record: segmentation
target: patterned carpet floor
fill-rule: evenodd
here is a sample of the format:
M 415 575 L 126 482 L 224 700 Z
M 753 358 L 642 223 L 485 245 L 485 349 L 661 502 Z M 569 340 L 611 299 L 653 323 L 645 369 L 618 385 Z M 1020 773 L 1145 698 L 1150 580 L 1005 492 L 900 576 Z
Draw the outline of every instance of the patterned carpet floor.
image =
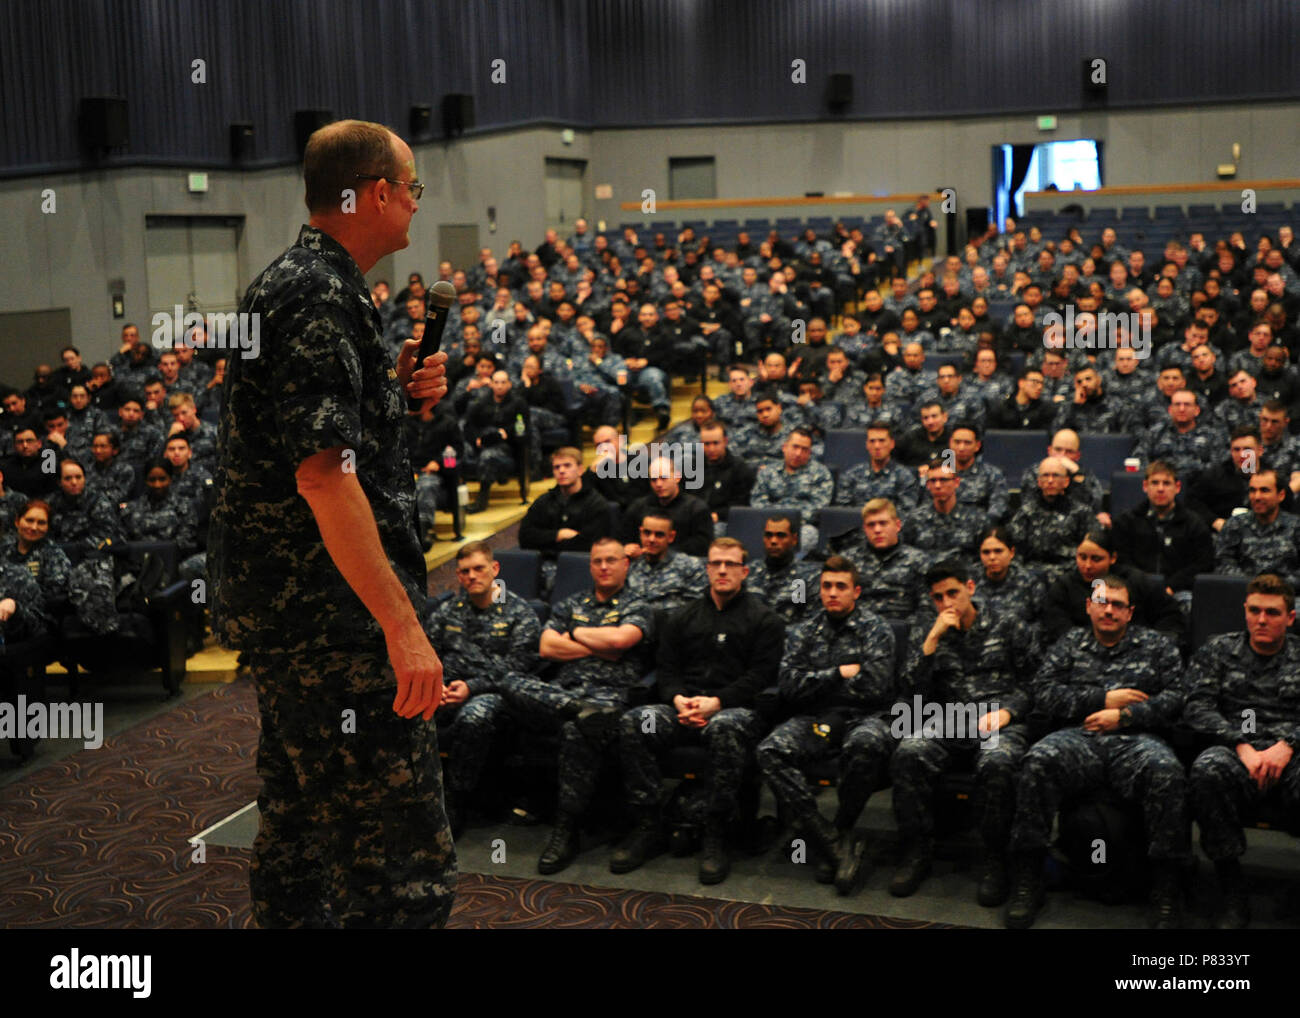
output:
M 200 861 L 188 839 L 250 802 L 258 792 L 255 764 L 258 719 L 252 684 L 243 681 L 219 687 L 105 742 L 99 750 L 79 752 L 36 772 L 31 779 L 0 788 L 0 929 L 143 928 L 154 929 L 245 928 L 251 925 L 247 880 L 249 850 L 206 845 Z M 449 928 L 649 929 L 696 928 L 934 928 L 934 923 L 644 891 L 635 891 L 463 872 Z

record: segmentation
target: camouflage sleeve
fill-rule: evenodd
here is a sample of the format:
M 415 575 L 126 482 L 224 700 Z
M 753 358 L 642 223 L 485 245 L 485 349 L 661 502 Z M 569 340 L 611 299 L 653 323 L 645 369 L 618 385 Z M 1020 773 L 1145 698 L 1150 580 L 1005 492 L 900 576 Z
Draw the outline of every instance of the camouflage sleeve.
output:
M 1013 651 L 1014 672 L 1016 680 L 1015 692 L 1001 703 L 1001 707 L 1009 711 L 1013 719 L 1020 719 L 1029 713 L 1033 700 L 1032 693 L 1034 678 L 1042 662 L 1043 647 L 1037 627 L 1017 618 L 1010 623 L 1008 638 Z
M 541 625 L 534 610 L 527 603 L 522 603 L 523 611 L 519 612 L 512 628 L 505 660 L 505 671 L 530 673 L 536 670 L 541 629 Z
M 927 625 L 911 625 L 909 633 L 909 646 L 902 679 L 900 692 L 926 694 L 933 685 L 935 660 L 940 652 L 928 656 L 923 653 L 923 645 L 931 627 Z
M 572 614 L 575 597 L 581 595 L 574 595 L 553 606 L 544 629 L 563 634 L 570 634 L 572 626 Z
M 1006 479 L 1002 472 L 997 470 L 991 470 L 989 479 L 990 491 L 987 514 L 991 522 L 1000 522 L 1005 519 L 1009 510 L 1009 491 Z
M 766 507 L 776 503 L 771 494 L 771 479 L 775 476 L 775 472 L 770 469 L 764 468 L 759 470 L 756 481 L 751 493 L 750 505 L 754 507 Z
M 1100 683 L 1079 684 L 1074 681 L 1076 641 L 1071 633 L 1065 633 L 1047 653 L 1033 690 L 1034 701 L 1045 714 L 1059 725 L 1080 724 L 1086 716 L 1104 708 L 1105 692 Z
M 847 689 L 851 696 L 864 704 L 873 705 L 884 704 L 895 692 L 894 662 L 895 650 L 895 638 L 891 626 L 878 616 L 871 619 L 864 630 L 860 649 L 859 672 L 847 680 Z
M 1245 574 L 1240 562 L 1241 536 L 1239 527 L 1234 526 L 1235 518 L 1228 520 L 1215 538 L 1215 572 L 1223 574 L 1240 575 Z
M 1182 715 L 1186 694 L 1181 657 L 1173 641 L 1162 633 L 1150 630 L 1150 636 L 1156 641 L 1151 660 L 1152 674 L 1150 682 L 1161 688 L 1144 702 L 1128 705 L 1121 715 L 1121 727 L 1126 730 L 1147 730 L 1164 728 L 1174 723 Z
M 0 568 L 0 597 L 14 599 L 16 608 L 13 618 L 17 624 L 9 631 L 30 634 L 40 631 L 45 622 L 46 616 L 45 598 L 40 586 L 26 569 L 5 563 Z
M 814 480 L 808 485 L 807 496 L 809 503 L 819 508 L 830 506 L 833 494 L 834 480 L 828 469 L 822 467 L 817 473 Z
M 623 609 L 620 615 L 620 625 L 633 625 L 641 631 L 643 643 L 654 639 L 654 609 L 648 602 L 634 597 Z
M 360 397 L 363 379 L 360 359 L 350 339 L 355 326 L 335 307 L 320 305 L 307 309 L 296 323 L 287 323 L 283 330 L 286 342 L 274 361 L 268 391 L 275 403 L 276 437 L 286 459 L 296 466 L 318 452 L 335 447 L 357 448 L 361 445 Z
M 1240 721 L 1232 722 L 1221 713 L 1219 702 L 1226 657 L 1224 645 L 1216 639 L 1212 639 L 1197 651 L 1188 665 L 1184 680 L 1187 693 L 1184 709 L 1184 719 L 1193 730 L 1214 739 L 1217 744 L 1233 748 L 1245 740 Z
M 820 696 L 828 686 L 837 682 L 840 677 L 838 665 L 815 667 L 811 665 L 819 656 L 817 652 L 821 632 L 816 620 L 809 620 L 787 632 L 784 641 L 784 648 L 778 674 L 778 683 L 781 697 L 793 704 Z
M 47 540 L 44 544 L 41 568 L 41 581 L 48 606 L 56 610 L 68 602 L 71 564 L 67 556 L 58 546 Z

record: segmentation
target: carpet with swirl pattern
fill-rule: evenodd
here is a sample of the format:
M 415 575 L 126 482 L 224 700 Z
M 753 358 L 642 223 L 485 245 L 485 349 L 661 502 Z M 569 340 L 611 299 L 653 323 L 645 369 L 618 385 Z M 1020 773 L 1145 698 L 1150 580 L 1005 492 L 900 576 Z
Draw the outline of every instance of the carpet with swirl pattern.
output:
M 244 928 L 251 925 L 247 883 L 249 850 L 206 845 L 200 860 L 188 839 L 253 800 L 258 790 L 255 763 L 258 723 L 255 693 L 247 681 L 221 686 L 104 742 L 100 749 L 78 752 L 0 790 L 0 928 Z M 844 928 L 933 927 L 942 924 L 646 891 L 634 891 L 514 877 L 462 873 L 450 928 Z

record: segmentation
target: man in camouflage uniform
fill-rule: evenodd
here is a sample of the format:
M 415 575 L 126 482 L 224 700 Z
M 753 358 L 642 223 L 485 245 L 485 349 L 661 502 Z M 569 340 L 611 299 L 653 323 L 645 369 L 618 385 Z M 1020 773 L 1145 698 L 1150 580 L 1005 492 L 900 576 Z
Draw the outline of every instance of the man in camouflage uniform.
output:
M 818 565 L 806 559 L 797 559 L 799 535 L 794 532 L 791 518 L 773 514 L 764 521 L 763 539 L 765 558 L 752 564 L 744 588 L 756 595 L 770 608 L 778 613 L 788 625 L 802 620 L 807 614 L 809 603 L 809 588 L 816 589 L 820 570 Z
M 984 848 L 984 861 L 978 887 L 978 903 L 987 906 L 1001 905 L 1008 893 L 1006 850 L 1014 810 L 1016 772 L 1030 742 L 1026 720 L 1031 702 L 1029 686 L 1042 654 L 1034 627 L 1015 615 L 1000 613 L 972 599 L 976 588 L 970 569 L 960 560 L 948 559 L 927 570 L 923 580 L 938 614 L 930 625 L 913 625 L 902 691 L 913 699 L 896 706 L 892 732 L 901 739 L 890 763 L 895 817 L 908 849 L 889 889 L 898 897 L 913 895 L 930 871 L 934 849 L 934 798 L 939 777 L 956 766 L 973 763 L 979 828 Z M 936 707 L 954 718 L 955 726 L 934 725 L 928 714 Z
M 426 600 L 424 562 L 416 527 L 414 484 L 401 427 L 407 397 L 437 399 L 446 392 L 444 354 L 416 369 L 417 343 L 407 343 L 396 365 L 391 362 L 364 276 L 381 256 L 405 247 L 420 191 L 410 147 L 380 125 L 344 120 L 320 129 L 310 138 L 303 163 L 310 220 L 295 243 L 252 283 L 239 310 L 262 315 L 260 357 L 230 357 L 220 429 L 218 489 L 209 542 L 215 630 L 226 645 L 245 651 L 258 693 L 262 724 L 259 756 L 261 824 L 250 875 L 254 916 L 261 927 L 440 927 L 451 908 L 457 866 L 445 812 L 433 714 L 441 699 L 442 667 L 421 626 L 417 610 Z M 347 189 L 356 194 L 356 206 L 344 213 L 339 197 Z
M 711 768 L 708 809 L 699 869 L 700 882 L 710 884 L 724 880 L 730 870 L 724 839 L 725 825 L 737 811 L 737 799 L 750 754 L 767 727 L 752 705 L 759 691 L 776 682 L 784 635 L 783 620 L 742 587 L 748 573 L 745 548 L 733 538 L 718 538 L 708 548 L 709 587 L 703 596 L 665 619 L 662 630 L 671 637 L 660 640 L 657 661 L 658 705 L 630 710 L 621 717 L 619 742 L 626 796 L 637 816 L 635 829 L 611 854 L 611 873 L 630 873 L 664 848 L 659 813 L 665 795 L 658 755 L 679 744 L 702 744 L 708 752 Z
M 1131 625 L 1131 592 L 1121 578 L 1112 574 L 1095 588 L 1086 605 L 1092 628 L 1073 628 L 1049 650 L 1033 690 L 1037 708 L 1059 727 L 1029 750 L 1022 764 L 1011 843 L 1016 869 L 1015 887 L 1006 918 L 1008 928 L 1031 927 L 1045 899 L 1043 865 L 1053 822 L 1063 799 L 1109 789 L 1126 801 L 1142 807 L 1155 879 L 1152 898 L 1157 928 L 1175 928 L 1179 922 L 1177 866 L 1191 858 L 1185 770 L 1168 744 L 1157 733 L 1179 717 L 1184 699 L 1181 663 L 1176 645 L 1163 633 Z
M 167 399 L 172 421 L 166 437 L 183 434 L 189 442 L 194 462 L 209 472 L 215 468 L 217 457 L 217 435 L 215 426 L 198 418 L 194 396 L 185 392 L 178 392 Z
M 508 672 L 530 672 L 535 669 L 540 626 L 535 611 L 525 600 L 496 580 L 501 569 L 486 541 L 468 542 L 456 552 L 456 575 L 462 591 L 430 606 L 423 626 L 444 667 L 442 708 L 436 715 L 439 730 L 451 750 L 445 777 L 447 814 L 454 835 L 459 837 L 470 798 L 478 785 L 489 751 L 506 727 L 505 708 L 497 689 Z
M 704 567 L 699 559 L 671 547 L 676 539 L 676 532 L 671 519 L 666 513 L 650 511 L 643 515 L 639 529 L 640 551 L 627 574 L 628 590 L 657 610 L 670 611 L 698 598 L 708 581 Z
M 848 534 L 831 542 L 832 549 L 847 557 L 857 568 L 865 600 L 877 613 L 890 620 L 910 622 L 917 613 L 928 610 L 928 599 L 921 583 L 921 575 L 928 561 L 925 553 L 900 541 L 903 524 L 894 505 L 889 499 L 877 498 L 866 502 L 862 509 L 862 535 Z
M 851 894 L 857 880 L 864 846 L 852 831 L 871 794 L 886 785 L 889 759 L 896 745 L 884 715 L 894 691 L 894 634 L 888 623 L 859 600 L 862 592 L 854 565 L 841 556 L 830 556 L 820 571 L 820 607 L 787 636 L 778 679 L 782 702 L 796 713 L 761 741 L 757 751 L 759 767 L 795 828 L 811 841 L 826 868 L 819 871 L 819 881 L 835 880 L 838 893 Z M 809 763 L 839 755 L 838 811 L 832 823 L 820 813 L 802 770 Z
M 866 447 L 868 462 L 856 465 L 841 472 L 837 480 L 834 502 L 835 506 L 859 506 L 876 498 L 885 498 L 909 511 L 918 503 L 921 491 L 915 471 L 902 465 L 892 458 L 895 442 L 892 426 L 886 423 L 869 424 L 866 429 Z
M 1227 432 L 1213 423 L 1197 423 L 1200 412 L 1195 393 L 1183 388 L 1173 394 L 1170 401 L 1168 420 L 1145 432 L 1139 440 L 1134 454 L 1146 465 L 1158 459 L 1173 466 L 1180 477 L 1191 483 L 1203 472 L 1216 463 L 1223 447 L 1227 442 Z
M 1278 799 L 1293 824 L 1300 816 L 1300 766 L 1293 754 L 1300 741 L 1300 638 L 1287 631 L 1295 620 L 1295 589 L 1278 575 L 1264 574 L 1249 582 L 1244 608 L 1246 631 L 1212 636 L 1193 658 L 1185 676 L 1187 695 L 1184 717 L 1189 726 L 1214 742 L 1195 759 L 1189 777 L 1190 802 L 1206 855 L 1215 863 L 1225 903 L 1217 926 L 1222 929 L 1244 929 L 1250 922 L 1248 891 L 1240 861 L 1247 848 L 1241 823 L 1267 799 Z
M 796 425 L 786 420 L 779 395 L 774 388 L 767 388 L 757 396 L 755 402 L 755 412 L 757 416 L 757 425 L 743 431 L 735 436 L 735 442 L 743 456 L 757 466 L 768 461 L 781 462 L 783 458 L 782 448 Z
M 974 423 L 959 421 L 952 430 L 949 440 L 952 462 L 960 482 L 957 491 L 958 502 L 975 508 L 984 514 L 990 524 L 1002 522 L 1009 512 L 1009 495 L 1007 481 L 1001 469 L 977 458 L 982 450 L 982 438 Z
M 782 447 L 783 464 L 767 463 L 760 468 L 749 502 L 753 507 L 794 506 L 802 510 L 800 543 L 805 554 L 816 548 L 819 538 L 818 528 L 809 521 L 816 518 L 821 509 L 830 506 L 835 481 L 827 467 L 811 460 L 813 443 L 811 432 L 802 426 L 791 431 Z
M 1064 459 L 1050 457 L 1040 462 L 1036 487 L 1022 492 L 1022 503 L 1008 526 L 1015 538 L 1018 556 L 1027 564 L 1038 567 L 1049 583 L 1074 567 L 1075 549 L 1093 522 L 1092 509 L 1068 494 L 1070 476 Z
M 142 402 L 138 397 L 131 395 L 124 399 L 118 409 L 119 415 L 118 429 L 121 458 L 132 465 L 138 473 L 142 473 L 148 461 L 154 458 L 161 449 L 163 436 L 160 430 L 144 421 L 144 412 Z
M 115 431 L 98 432 L 92 439 L 92 461 L 86 466 L 86 486 L 88 491 L 104 495 L 114 507 L 125 504 L 135 484 L 135 471 L 131 464 L 120 457 L 120 439 Z
M 1062 465 L 1069 475 L 1068 491 L 1071 497 L 1083 503 L 1094 513 L 1100 513 L 1104 497 L 1104 488 L 1094 473 L 1083 466 L 1079 434 L 1067 428 L 1056 431 L 1047 449 L 1047 456 L 1063 460 Z M 1019 480 L 1019 488 L 1023 494 L 1037 489 L 1040 463 L 1035 463 L 1025 468 Z M 1110 524 L 1103 519 L 1105 526 Z
M 1300 576 L 1300 517 L 1280 509 L 1288 493 L 1276 470 L 1262 469 L 1249 477 L 1248 496 L 1251 512 L 1229 516 L 1215 539 L 1215 572 L 1252 577 L 1265 573 L 1278 573 L 1294 585 Z
M 630 562 L 616 538 L 597 538 L 590 551 L 593 589 L 570 596 L 555 606 L 541 635 L 540 657 L 559 663 L 552 682 L 516 672 L 505 677 L 500 689 L 511 715 L 528 728 L 560 732 L 559 773 L 559 801 L 554 830 L 538 862 L 538 873 L 553 874 L 566 868 L 579 852 L 579 825 L 593 797 L 603 760 L 617 742 L 617 723 L 633 687 L 650 668 L 648 651 L 653 639 L 653 605 L 636 594 L 627 583 Z
M 1279 400 L 1269 399 L 1262 406 L 1258 415 L 1258 425 L 1262 442 L 1259 459 L 1259 466 L 1277 471 L 1281 482 L 1296 492 L 1300 491 L 1300 438 L 1289 433 L 1290 415 L 1286 404 Z
M 943 459 L 935 459 L 929 466 L 925 480 L 928 496 L 919 507 L 909 513 L 903 527 L 903 540 L 908 544 L 930 555 L 933 562 L 953 554 L 962 557 L 964 561 L 973 562 L 978 554 L 978 536 L 989 523 L 985 515 L 977 506 L 961 504 L 957 494 L 962 481 L 952 465 Z

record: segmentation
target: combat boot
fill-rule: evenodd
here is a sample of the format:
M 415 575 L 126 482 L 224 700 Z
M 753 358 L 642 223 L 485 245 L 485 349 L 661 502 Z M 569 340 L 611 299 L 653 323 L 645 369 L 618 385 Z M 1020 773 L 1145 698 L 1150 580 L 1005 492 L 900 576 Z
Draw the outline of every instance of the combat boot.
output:
M 1153 883 L 1151 895 L 1151 903 L 1153 907 L 1152 928 L 1162 930 L 1181 929 L 1180 891 L 1177 867 L 1173 863 L 1162 861 L 1153 865 Z
M 919 839 L 913 842 L 890 883 L 889 890 L 892 895 L 898 897 L 909 897 L 915 892 L 930 873 L 933 857 L 933 846 L 930 841 Z
M 559 872 L 566 868 L 578 855 L 580 846 L 577 818 L 563 812 L 556 814 L 554 829 L 538 861 L 538 874 L 548 875 Z
M 840 864 L 838 848 L 838 833 L 834 826 L 819 813 L 815 813 L 804 834 L 817 860 L 814 876 L 817 883 L 826 884 L 833 883 Z
M 706 825 L 703 832 L 699 866 L 699 879 L 702 884 L 710 885 L 719 883 L 725 880 L 730 870 L 730 863 L 726 846 L 725 825 L 711 819 Z
M 487 511 L 489 504 L 491 483 L 486 481 L 480 481 L 479 491 L 473 503 L 466 507 L 466 514 L 475 514 Z
M 1251 919 L 1248 896 L 1248 889 L 1239 858 L 1232 858 L 1216 862 L 1215 866 L 1223 896 L 1223 909 L 1217 920 L 1216 928 L 1226 930 L 1247 928 Z
M 997 907 L 1006 902 L 1010 891 L 1006 862 L 1004 852 L 987 849 L 983 863 L 978 887 L 977 898 L 979 904 L 986 907 Z
M 627 873 L 639 868 L 649 859 L 662 853 L 665 847 L 657 812 L 648 812 L 642 815 L 633 831 L 613 851 L 610 858 L 610 873 L 620 874 Z
M 864 870 L 864 863 L 866 843 L 852 829 L 841 833 L 838 848 L 839 861 L 836 870 L 834 881 L 838 893 L 843 896 L 848 896 L 856 890 Z
M 1043 869 L 1044 858 L 1042 851 L 1020 854 L 1015 859 L 1015 884 L 1005 919 L 1007 929 L 1029 929 L 1044 905 L 1046 896 Z

